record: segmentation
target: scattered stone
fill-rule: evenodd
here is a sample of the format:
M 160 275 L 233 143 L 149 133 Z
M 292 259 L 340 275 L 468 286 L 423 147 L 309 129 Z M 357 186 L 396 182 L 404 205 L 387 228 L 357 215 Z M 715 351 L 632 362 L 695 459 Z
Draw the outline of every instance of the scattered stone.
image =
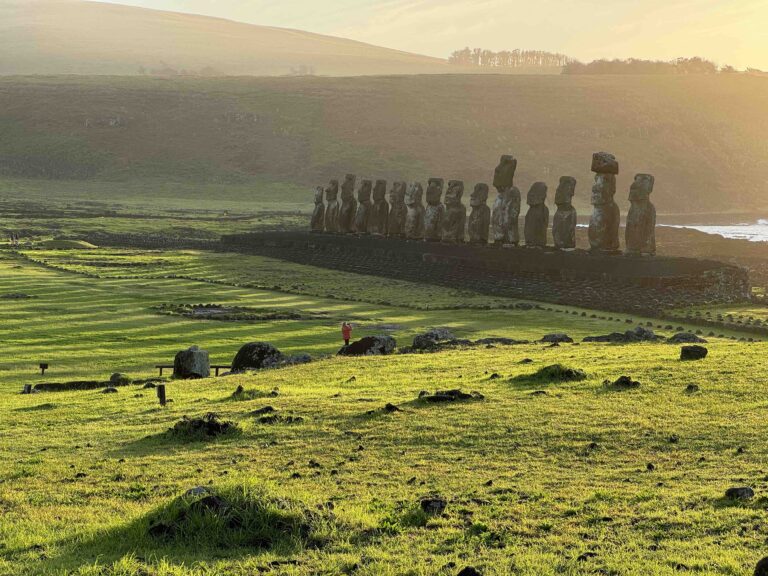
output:
M 732 500 L 746 500 L 750 499 L 754 497 L 754 490 L 750 487 L 733 487 L 726 490 L 725 495 L 726 498 Z
M 109 394 L 118 393 L 118 392 L 117 388 L 113 387 L 108 387 L 102 390 L 103 395 L 104 394 Z
M 702 346 L 694 345 L 689 346 L 683 346 L 681 350 L 680 361 L 694 361 L 701 360 L 707 357 L 708 353 L 708 349 Z
M 276 411 L 274 407 L 270 406 L 266 406 L 259 409 L 255 410 L 250 413 L 251 416 L 260 416 L 266 414 L 272 413 Z
M 395 405 L 391 403 L 387 403 L 384 408 L 384 411 L 388 413 L 398 412 L 401 411 L 400 408 Z
M 542 343 L 572 343 L 575 341 L 565 333 L 552 333 L 544 336 L 541 340 Z
M 217 414 L 213 413 L 209 413 L 199 418 L 190 418 L 185 416 L 170 429 L 170 433 L 176 436 L 186 437 L 190 439 L 198 439 L 209 438 L 233 432 L 238 431 L 239 427 L 233 422 L 220 420 Z
M 494 373 L 489 376 L 489 380 L 493 380 L 501 378 L 501 376 L 497 373 L 494 372 Z
M 698 385 L 694 384 L 690 384 L 686 387 L 685 392 L 689 394 L 693 394 L 698 392 L 700 391 L 700 387 Z
M 368 336 L 341 348 L 337 355 L 346 356 L 358 356 L 381 355 L 388 355 L 393 353 L 396 347 L 396 341 L 392 336 L 386 335 L 380 336 Z
M 523 359 L 518 363 L 523 364 L 529 364 L 533 363 L 533 360 L 529 358 L 524 358 L 526 359 Z
M 656 466 L 652 463 L 648 463 L 646 466 L 647 471 L 651 472 L 655 470 L 656 468 Z
M 598 556 L 597 552 L 589 551 L 584 553 L 583 553 L 577 557 L 577 561 L 582 562 Z
M 132 384 L 132 379 L 127 376 L 127 375 L 119 373 L 115 373 L 110 376 L 110 383 L 114 386 L 124 386 Z
M 755 568 L 754 576 L 768 576 L 768 557 L 765 557 L 758 562 Z
M 427 402 L 435 403 L 474 400 L 480 400 L 484 399 L 484 396 L 478 392 L 466 393 L 459 389 L 452 390 L 442 391 L 437 390 L 434 395 L 423 391 L 419 393 L 419 398 Z
M 482 573 L 475 568 L 471 566 L 467 566 L 458 572 L 456 576 L 482 576 Z
M 194 498 L 207 495 L 210 493 L 209 489 L 205 487 L 201 486 L 197 486 L 190 489 L 185 492 L 184 496 L 188 498 Z
M 276 367 L 284 361 L 284 356 L 277 348 L 266 342 L 251 342 L 241 347 L 232 361 L 232 372 L 240 372 L 248 370 L 258 370 Z
M 640 387 L 640 382 L 632 380 L 632 378 L 628 376 L 621 376 L 613 382 L 608 381 L 610 380 L 605 380 L 603 384 L 606 388 L 613 390 L 622 390 L 635 389 Z
M 287 415 L 289 416 L 283 416 L 275 413 L 269 414 L 271 415 L 259 417 L 258 422 L 261 424 L 267 425 L 284 424 L 299 424 L 305 422 L 303 417 Z
M 582 370 L 568 367 L 561 364 L 554 364 L 542 368 L 533 374 L 517 376 L 514 380 L 533 380 L 550 382 L 554 381 L 558 382 L 581 381 L 587 379 L 587 374 Z
M 173 377 L 180 379 L 191 379 L 208 378 L 210 375 L 210 362 L 208 352 L 200 349 L 196 346 L 193 346 L 188 349 L 177 353 L 174 360 L 174 368 Z
M 588 336 L 583 339 L 584 342 L 597 342 L 620 343 L 654 342 L 660 339 L 651 329 L 639 326 L 634 329 L 621 333 L 617 332 L 606 335 L 598 336 Z
M 673 344 L 686 344 L 707 343 L 707 340 L 689 332 L 679 332 L 667 339 L 667 342 Z
M 154 383 L 152 382 L 148 382 L 144 384 L 143 389 L 153 389 L 157 387 L 158 386 Z
M 426 513 L 432 515 L 439 515 L 443 513 L 447 506 L 447 501 L 443 498 L 437 496 L 424 498 L 420 502 L 421 509 Z
M 424 333 L 416 336 L 415 336 L 413 340 L 412 348 L 416 350 L 428 350 L 436 348 L 441 342 L 457 340 L 452 332 L 445 328 L 433 328 Z

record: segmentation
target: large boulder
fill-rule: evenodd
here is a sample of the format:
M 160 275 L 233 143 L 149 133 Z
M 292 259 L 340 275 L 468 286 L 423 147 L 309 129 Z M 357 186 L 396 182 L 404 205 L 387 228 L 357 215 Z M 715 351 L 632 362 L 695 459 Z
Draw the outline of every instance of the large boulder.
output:
M 173 378 L 186 379 L 209 378 L 210 374 L 210 362 L 208 352 L 200 349 L 196 346 L 193 346 L 188 349 L 177 353 L 174 360 L 174 367 Z
M 701 360 L 707 357 L 708 353 L 708 349 L 702 346 L 696 345 L 691 345 L 689 346 L 683 346 L 681 350 L 681 354 L 680 359 L 683 361 L 692 361 Z
M 453 333 L 449 330 L 445 328 L 433 328 L 425 332 L 414 337 L 412 347 L 415 350 L 428 350 L 436 348 L 443 342 L 452 341 L 456 339 Z
M 277 348 L 270 344 L 265 342 L 251 342 L 241 347 L 232 362 L 232 372 L 239 372 L 249 370 L 258 370 L 268 368 L 273 368 L 281 364 L 284 360 L 284 356 Z
M 348 345 L 343 347 L 339 350 L 338 355 L 347 356 L 387 355 L 393 353 L 396 347 L 396 340 L 391 336 L 383 335 L 381 336 L 371 336 L 365 337 Z

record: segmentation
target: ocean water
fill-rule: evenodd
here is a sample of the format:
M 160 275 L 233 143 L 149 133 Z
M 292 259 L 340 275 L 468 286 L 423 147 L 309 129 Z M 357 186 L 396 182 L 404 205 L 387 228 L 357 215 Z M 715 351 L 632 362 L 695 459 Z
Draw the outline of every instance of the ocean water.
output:
M 748 240 L 754 242 L 768 242 L 768 219 L 759 219 L 757 222 L 731 225 L 664 225 L 676 228 L 686 228 L 693 229 L 710 234 L 720 235 L 726 238 Z

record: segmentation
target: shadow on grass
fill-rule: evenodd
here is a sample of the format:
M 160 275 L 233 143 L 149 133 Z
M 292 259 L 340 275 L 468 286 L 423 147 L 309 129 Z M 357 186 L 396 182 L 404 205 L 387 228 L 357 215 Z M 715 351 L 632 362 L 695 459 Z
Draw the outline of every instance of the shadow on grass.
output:
M 314 509 L 301 500 L 285 496 L 269 486 L 253 484 L 231 485 L 217 489 L 196 488 L 164 505 L 158 507 L 124 526 L 98 532 L 89 539 L 75 537 L 56 544 L 62 553 L 53 558 L 44 560 L 35 567 L 36 573 L 63 573 L 96 563 L 101 568 L 98 574 L 113 574 L 112 565 L 138 559 L 147 566 L 162 562 L 187 566 L 196 562 L 208 562 L 213 558 L 222 559 L 264 555 L 274 558 L 289 559 L 306 549 L 321 548 L 340 537 L 346 539 L 356 536 L 354 527 L 340 520 L 328 509 Z M 23 550 L 7 550 L 4 555 L 10 559 Z
M 46 403 L 27 407 L 21 407 L 13 409 L 14 412 L 32 412 L 52 410 L 58 408 L 58 405 L 51 403 Z

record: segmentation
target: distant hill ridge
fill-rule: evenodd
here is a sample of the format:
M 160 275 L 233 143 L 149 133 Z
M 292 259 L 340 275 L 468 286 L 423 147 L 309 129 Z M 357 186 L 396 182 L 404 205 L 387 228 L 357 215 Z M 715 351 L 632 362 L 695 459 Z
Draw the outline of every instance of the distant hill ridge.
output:
M 135 75 L 144 70 L 168 69 L 230 75 L 285 75 L 303 73 L 326 75 L 363 75 L 431 73 L 446 71 L 447 65 L 445 60 L 375 46 L 355 41 L 301 31 L 241 23 L 212 17 L 161 11 L 129 6 L 77 0 L 0 0 L 0 75 L 57 74 L 90 74 Z

